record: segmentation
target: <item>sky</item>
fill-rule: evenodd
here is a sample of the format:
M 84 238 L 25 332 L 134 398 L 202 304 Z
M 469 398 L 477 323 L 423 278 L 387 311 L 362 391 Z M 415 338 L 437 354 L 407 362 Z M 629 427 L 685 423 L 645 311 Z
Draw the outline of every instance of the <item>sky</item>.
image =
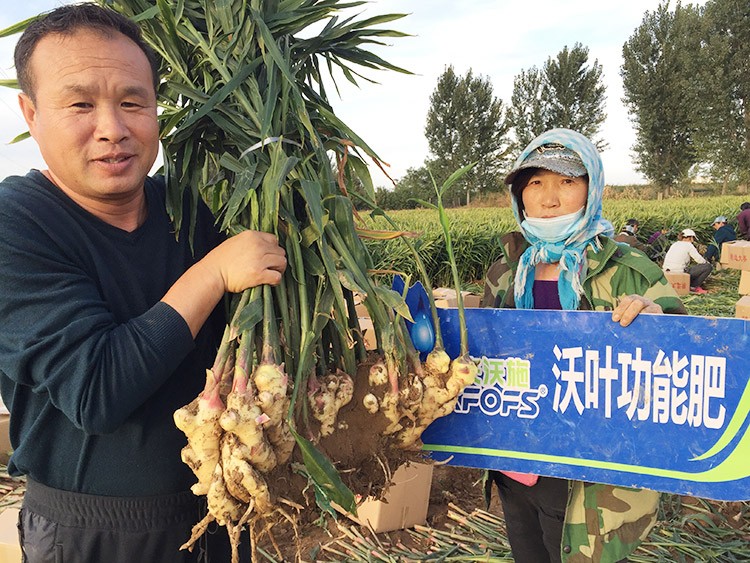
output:
M 469 71 L 490 80 L 496 97 L 509 105 L 515 76 L 532 67 L 542 68 L 547 59 L 578 42 L 589 49 L 589 66 L 596 60 L 602 67 L 602 80 L 606 88 L 606 119 L 600 135 L 610 146 L 602 154 L 606 183 L 616 185 L 645 183 L 645 178 L 636 171 L 631 148 L 635 141 L 635 133 L 622 100 L 623 92 L 620 71 L 623 45 L 642 21 L 644 14 L 657 8 L 660 0 L 629 0 L 625 2 L 606 2 L 595 0 L 373 0 L 356 9 L 364 18 L 389 13 L 405 13 L 404 18 L 382 26 L 408 33 L 410 37 L 386 39 L 389 46 L 377 49 L 378 56 L 415 74 L 405 75 L 391 71 L 363 71 L 374 83 L 361 81 L 358 89 L 339 76 L 339 93 L 330 88 L 329 97 L 335 113 L 369 145 L 388 166 L 387 171 L 394 180 L 402 177 L 408 169 L 420 167 L 428 155 L 428 147 L 424 132 L 430 97 L 446 67 L 451 65 L 459 76 Z M 0 87 L 0 177 L 25 173 L 31 168 L 45 168 L 33 139 L 10 145 L 9 141 L 26 130 L 13 90 Z M 0 29 L 67 2 L 60 0 L 29 0 L 18 4 L 6 0 L 0 15 Z M 12 55 L 17 36 L 0 38 L 0 78 L 15 78 Z M 370 169 L 376 186 L 393 185 L 372 165 Z

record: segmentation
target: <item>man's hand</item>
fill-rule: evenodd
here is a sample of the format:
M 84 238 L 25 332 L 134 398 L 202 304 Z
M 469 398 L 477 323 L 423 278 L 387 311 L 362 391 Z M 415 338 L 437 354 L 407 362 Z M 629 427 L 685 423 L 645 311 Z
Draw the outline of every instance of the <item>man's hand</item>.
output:
M 223 281 L 224 291 L 237 293 L 249 288 L 264 284 L 275 285 L 279 284 L 287 264 L 285 250 L 279 246 L 277 238 L 272 234 L 255 231 L 245 231 L 230 238 L 209 253 L 205 259 L 209 267 L 215 267 L 217 273 Z
M 237 293 L 262 284 L 279 285 L 287 263 L 284 249 L 279 246 L 276 237 L 272 234 L 254 231 L 245 231 L 228 239 L 210 252 L 181 276 L 161 300 L 176 310 L 186 321 L 194 337 L 219 301 L 226 292 Z
M 650 300 L 642 296 L 636 295 L 631 295 L 621 298 L 618 304 L 611 315 L 614 322 L 619 322 L 621 326 L 626 327 L 641 313 L 650 314 L 664 314 L 661 306 Z

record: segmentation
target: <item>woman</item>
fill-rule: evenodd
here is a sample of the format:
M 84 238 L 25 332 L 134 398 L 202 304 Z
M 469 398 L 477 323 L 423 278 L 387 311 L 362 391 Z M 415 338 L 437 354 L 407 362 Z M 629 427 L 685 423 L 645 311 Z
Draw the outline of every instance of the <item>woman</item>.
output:
M 640 251 L 616 243 L 610 237 L 614 233 L 611 224 L 602 218 L 602 198 L 604 183 L 601 159 L 594 145 L 583 135 L 567 129 L 553 129 L 539 136 L 522 152 L 505 181 L 510 187 L 513 211 L 521 231 L 508 234 L 503 239 L 503 256 L 488 269 L 483 305 L 532 309 L 591 310 L 612 311 L 612 320 L 626 327 L 641 313 L 685 313 L 684 307 L 658 266 Z M 513 555 L 517 563 L 536 563 L 570 561 L 614 562 L 622 559 L 638 546 L 655 522 L 659 495 L 655 492 L 506 472 L 490 472 L 490 477 L 498 486 Z

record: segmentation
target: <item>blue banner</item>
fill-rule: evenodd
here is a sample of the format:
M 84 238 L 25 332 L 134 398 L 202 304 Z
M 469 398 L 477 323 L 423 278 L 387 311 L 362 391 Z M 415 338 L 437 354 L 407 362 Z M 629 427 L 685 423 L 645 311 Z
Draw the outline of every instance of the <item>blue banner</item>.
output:
M 476 382 L 464 390 L 453 413 L 432 423 L 421 438 L 434 459 L 455 465 L 524 472 L 625 486 L 638 487 L 721 500 L 750 500 L 750 435 L 748 428 L 750 405 L 750 344 L 746 320 L 672 315 L 641 315 L 626 329 L 611 320 L 611 313 L 482 309 L 466 309 L 470 354 L 480 366 Z M 439 318 L 447 352 L 454 358 L 459 352 L 459 327 L 457 309 L 440 309 Z

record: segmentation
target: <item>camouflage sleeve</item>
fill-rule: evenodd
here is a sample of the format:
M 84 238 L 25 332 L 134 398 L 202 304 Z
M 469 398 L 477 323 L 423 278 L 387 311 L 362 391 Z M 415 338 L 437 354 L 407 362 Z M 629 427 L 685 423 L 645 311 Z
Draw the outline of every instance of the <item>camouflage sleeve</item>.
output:
M 502 256 L 489 267 L 485 275 L 484 286 L 484 292 L 481 304 L 482 307 L 514 307 L 512 296 L 505 297 L 507 293 L 512 290 L 512 286 L 515 273 L 514 272 L 518 259 L 526 248 L 527 244 L 520 232 L 511 232 L 502 237 Z
M 687 310 L 685 309 L 684 305 L 669 282 L 662 274 L 661 279 L 653 285 L 648 288 L 642 295 L 660 305 L 663 311 L 668 314 L 687 314 Z
M 492 263 L 487 271 L 484 282 L 484 291 L 481 303 L 481 307 L 497 307 L 502 303 L 510 284 L 510 278 L 512 273 L 504 257 Z
M 660 305 L 665 313 L 672 314 L 687 314 L 684 306 L 679 298 L 659 267 L 641 252 L 631 248 L 624 249 L 621 255 L 607 263 L 607 267 L 591 279 L 591 299 L 594 310 L 612 310 L 620 298 L 629 295 L 641 295 Z

